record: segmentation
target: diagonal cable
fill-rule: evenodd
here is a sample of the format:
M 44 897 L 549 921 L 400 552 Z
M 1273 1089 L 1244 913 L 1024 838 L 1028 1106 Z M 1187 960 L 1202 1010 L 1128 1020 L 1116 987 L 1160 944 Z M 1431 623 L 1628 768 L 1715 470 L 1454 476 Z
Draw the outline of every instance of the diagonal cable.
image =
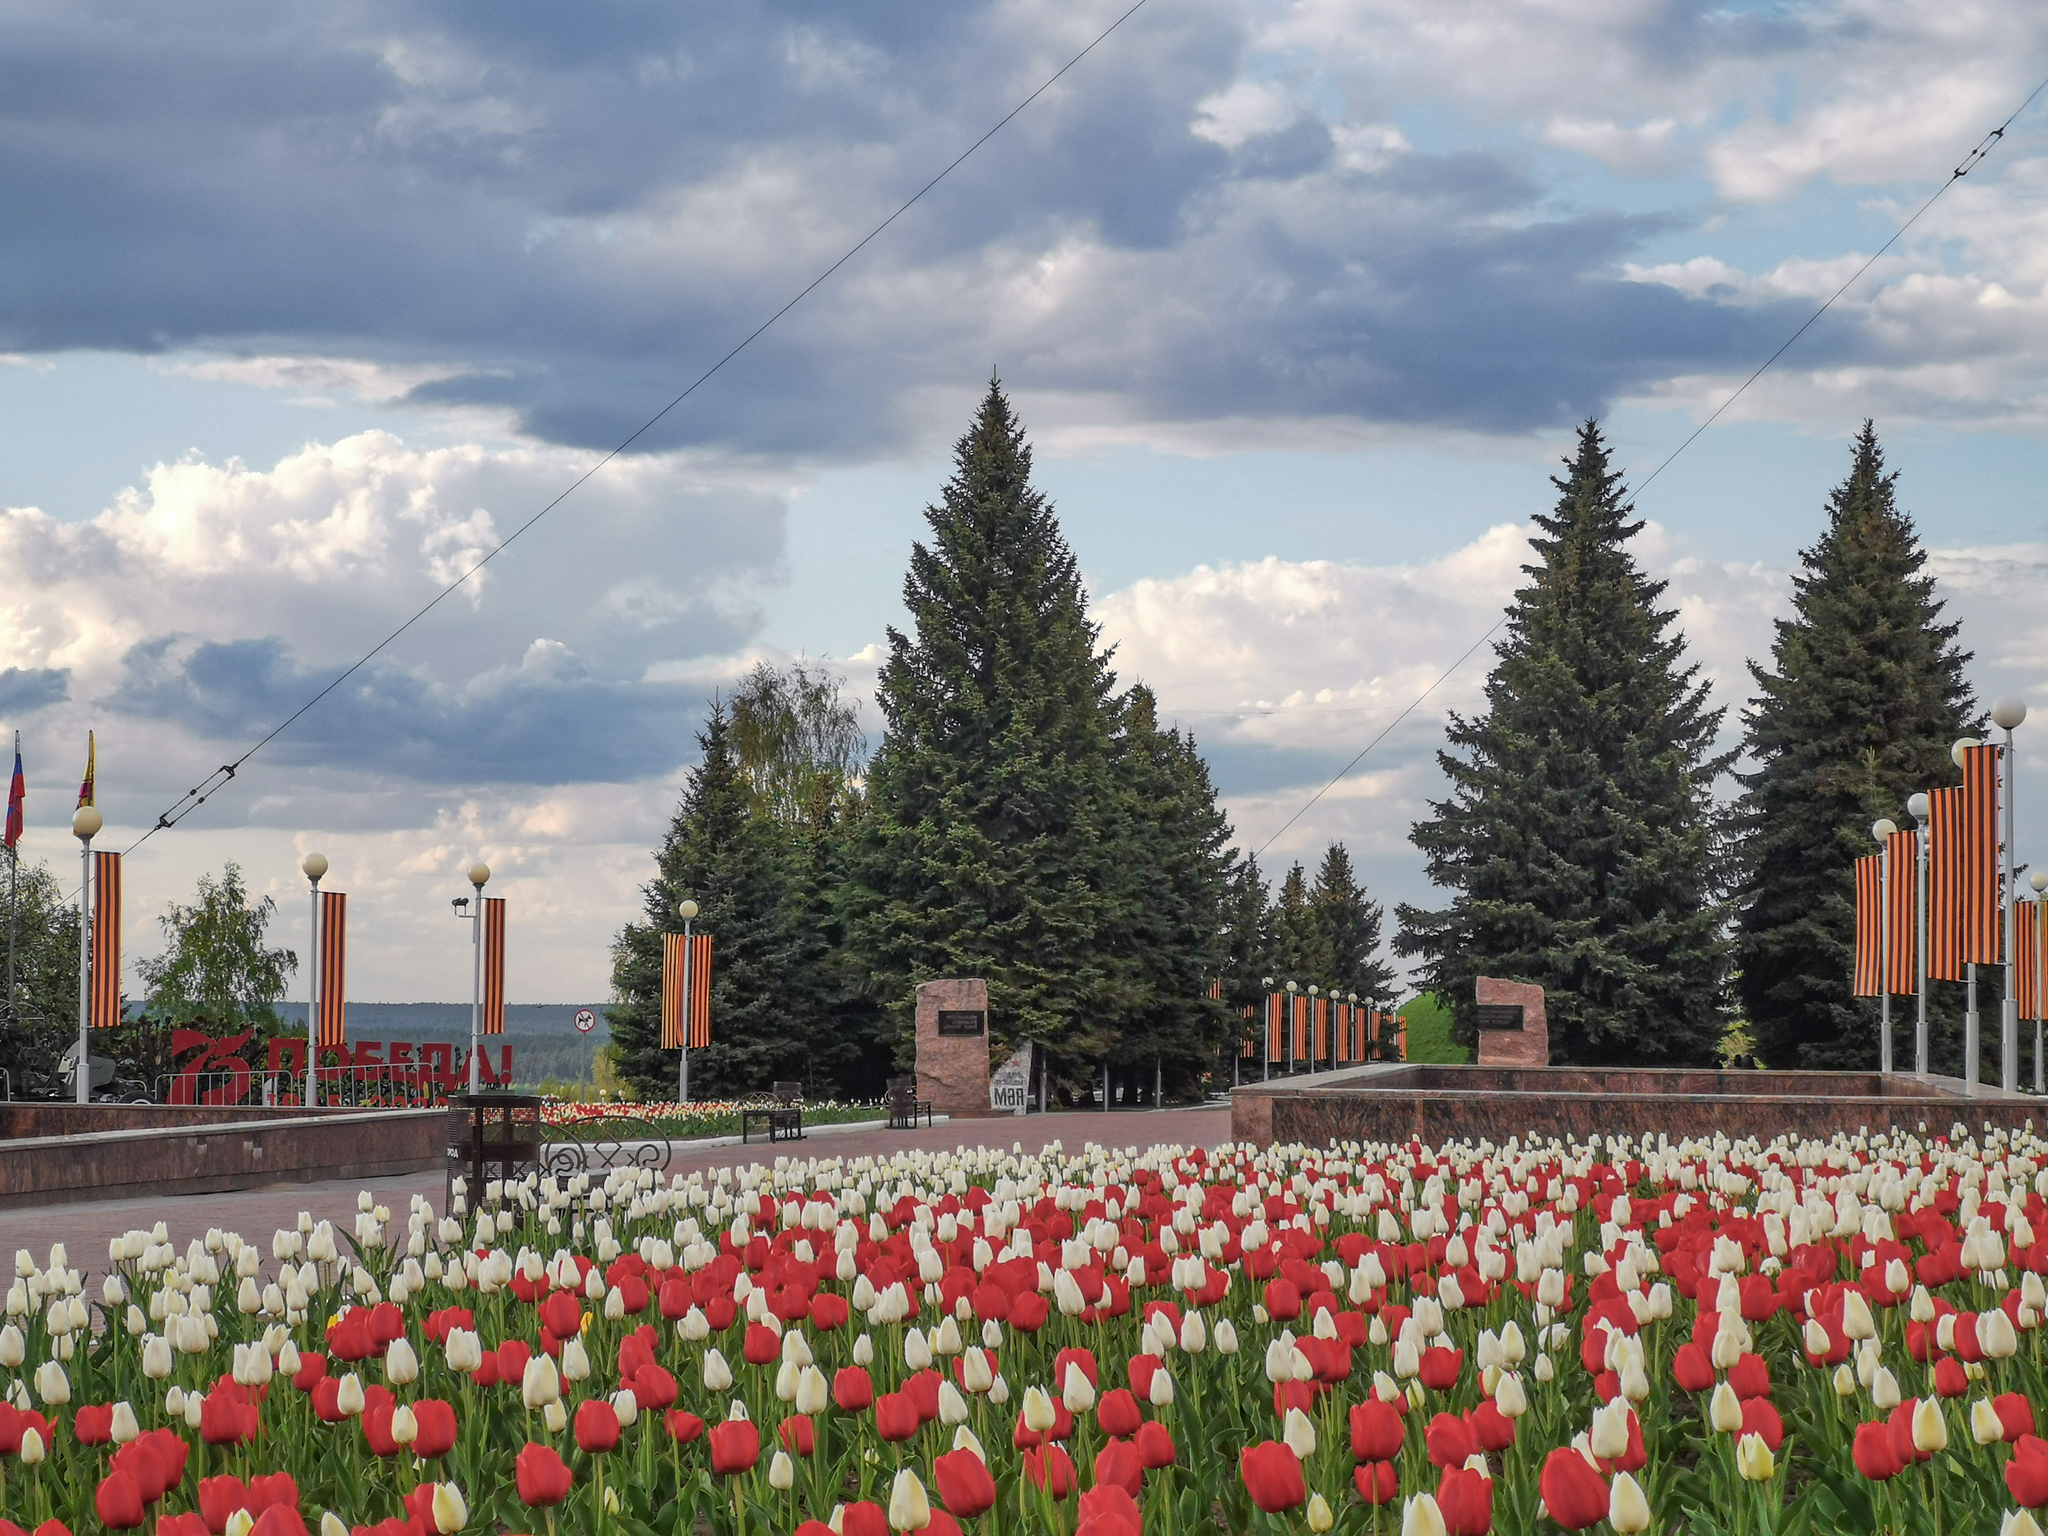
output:
M 1136 0 L 1125 11 L 840 256 L 631 433 L 419 609 L 234 760 L 221 766 L 167 809 L 125 852 L 131 852 L 159 831 L 172 828 L 233 780 L 240 767 L 393 643 L 663 419 L 858 254 L 1099 46 L 1148 2 Z

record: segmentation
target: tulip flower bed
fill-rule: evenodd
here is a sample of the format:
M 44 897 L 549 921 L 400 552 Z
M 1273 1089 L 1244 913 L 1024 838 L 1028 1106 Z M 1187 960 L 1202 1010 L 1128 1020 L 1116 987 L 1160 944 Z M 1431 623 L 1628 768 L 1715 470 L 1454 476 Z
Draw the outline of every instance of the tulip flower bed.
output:
M 161 1536 L 448 1536 L 462 1530 L 678 1536 L 1061 1533 L 1065 1536 L 1170 1536 L 1198 1532 L 1553 1533 L 2038 1532 L 2031 1510 L 2048 1503 L 2042 1273 L 2048 1266 L 2048 1145 L 2030 1135 L 1973 1142 L 1957 1134 L 1816 1142 L 1124 1150 L 813 1160 L 659 1183 L 649 1171 L 489 1188 L 453 1215 L 363 1207 L 351 1232 L 305 1221 L 258 1246 L 216 1231 L 177 1247 L 162 1228 L 115 1240 L 105 1282 L 87 1291 L 63 1254 L 17 1255 L 0 1345 L 0 1536 L 150 1527 Z
M 587 1135 L 615 1133 L 619 1120 L 645 1121 L 649 1135 L 679 1140 L 734 1135 L 741 1131 L 741 1112 L 743 1108 L 766 1107 L 772 1100 L 749 1100 L 673 1102 L 603 1101 L 592 1103 L 553 1102 L 542 1106 L 542 1122 L 550 1137 L 571 1141 Z M 806 1125 L 815 1125 L 886 1120 L 886 1108 L 876 1103 L 822 1101 L 803 1105 Z

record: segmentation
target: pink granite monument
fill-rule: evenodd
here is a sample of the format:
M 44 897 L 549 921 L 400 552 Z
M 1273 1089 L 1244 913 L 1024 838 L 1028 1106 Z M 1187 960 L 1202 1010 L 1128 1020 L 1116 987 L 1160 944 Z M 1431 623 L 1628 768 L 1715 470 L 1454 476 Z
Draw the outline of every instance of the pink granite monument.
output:
M 1539 985 L 1482 976 L 1476 979 L 1476 1001 L 1478 1012 L 1478 1066 L 1544 1067 L 1550 1065 L 1544 989 Z
M 917 988 L 915 1013 L 917 1094 L 920 1100 L 929 1100 L 935 1113 L 956 1117 L 991 1115 L 987 982 L 982 979 L 944 979 L 925 982 Z

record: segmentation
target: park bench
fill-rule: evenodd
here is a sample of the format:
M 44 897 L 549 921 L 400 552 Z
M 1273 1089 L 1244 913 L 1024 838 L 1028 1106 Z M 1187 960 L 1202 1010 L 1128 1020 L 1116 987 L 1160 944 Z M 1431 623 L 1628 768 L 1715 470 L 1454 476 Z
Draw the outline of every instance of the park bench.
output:
M 742 1143 L 750 1142 L 752 1130 L 758 1125 L 765 1126 L 770 1141 L 803 1139 L 802 1102 L 802 1084 L 798 1082 L 776 1082 L 773 1086 L 773 1102 L 766 1105 L 741 1107 Z
M 916 1095 L 917 1080 L 913 1075 L 888 1079 L 886 1087 L 886 1100 L 889 1114 L 888 1125 L 890 1129 L 914 1129 L 920 1112 L 924 1117 L 928 1128 L 932 1123 L 932 1101 L 918 1099 Z

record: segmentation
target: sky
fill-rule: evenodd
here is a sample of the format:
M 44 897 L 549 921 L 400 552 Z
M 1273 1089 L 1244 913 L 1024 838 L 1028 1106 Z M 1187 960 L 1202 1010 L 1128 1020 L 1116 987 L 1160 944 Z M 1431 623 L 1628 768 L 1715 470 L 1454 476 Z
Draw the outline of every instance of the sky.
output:
M 161 946 L 156 915 L 229 860 L 278 905 L 274 933 L 304 951 L 307 852 L 351 895 L 350 995 L 366 1000 L 465 999 L 468 931 L 440 917 L 480 856 L 508 906 L 510 1000 L 599 1002 L 714 694 L 759 659 L 829 658 L 881 738 L 870 695 L 909 554 L 981 389 L 999 374 L 1025 422 L 1122 679 L 1147 682 L 1207 756 L 1242 846 L 1273 874 L 1341 839 L 1384 902 L 1435 900 L 1407 834 L 1444 783 L 1434 761 L 1447 711 L 1474 707 L 1498 619 L 1577 423 L 1599 417 L 1647 520 L 1638 541 L 1738 742 L 1741 709 L 1861 420 L 1873 417 L 1985 700 L 2016 692 L 2048 711 L 2048 92 L 2012 117 L 2048 72 L 2048 10 L 2016 0 L 1152 0 L 701 387 L 651 419 L 1113 22 L 1129 0 L 866 4 L 243 4 L 0 3 L 0 729 L 20 731 L 30 792 L 24 852 L 77 883 L 68 821 L 88 728 L 98 732 L 102 847 L 130 848 L 183 793 L 265 736 L 535 513 L 574 492 L 127 862 L 124 946 L 131 963 Z M 2009 117 L 2006 134 L 1689 448 L 1669 457 Z M 2028 794 L 2048 761 L 2023 727 L 2019 851 L 2048 834 Z

